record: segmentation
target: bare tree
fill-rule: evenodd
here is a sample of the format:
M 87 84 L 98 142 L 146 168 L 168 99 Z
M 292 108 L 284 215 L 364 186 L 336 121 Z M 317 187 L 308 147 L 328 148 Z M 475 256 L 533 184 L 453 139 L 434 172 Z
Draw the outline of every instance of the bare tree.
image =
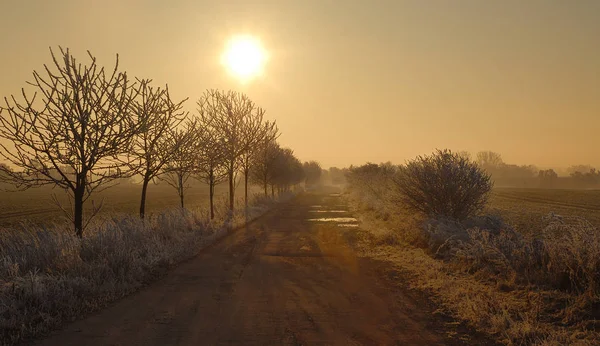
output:
M 178 127 L 186 117 L 186 113 L 182 110 L 182 106 L 186 99 L 176 103 L 172 101 L 167 87 L 163 89 L 150 86 L 151 80 L 144 80 L 140 82 L 141 87 L 139 95 L 134 103 L 135 113 L 139 119 L 145 122 L 144 130 L 136 135 L 127 161 L 128 165 L 132 171 L 142 176 L 142 189 L 139 213 L 142 219 L 145 214 L 145 206 L 148 184 L 165 171 L 161 170 L 177 153 L 182 142 L 172 138 L 177 132 L 171 130 Z
M 279 146 L 276 141 L 265 141 L 259 148 L 255 158 L 255 163 L 250 172 L 251 177 L 253 182 L 262 186 L 264 190 L 264 195 L 268 197 L 268 186 L 273 185 L 276 173 L 277 163 L 280 153 L 282 149 Z
M 345 176 L 348 171 L 345 167 L 341 169 L 336 167 L 330 167 L 329 170 L 329 174 L 331 179 L 331 183 L 335 185 L 342 185 L 346 183 L 346 176 Z
M 263 146 L 267 143 L 274 142 L 279 135 L 276 123 L 267 121 L 263 123 L 262 118 L 262 110 L 252 117 L 245 124 L 244 138 L 248 141 L 247 150 L 241 155 L 241 169 L 244 176 L 244 197 L 246 208 L 248 205 L 248 187 L 250 172 L 251 168 L 259 158 L 256 158 L 259 154 L 261 146 Z
M 487 170 L 493 170 L 501 167 L 504 163 L 502 158 L 500 154 L 492 151 L 479 151 L 476 156 L 476 162 L 482 167 Z
M 220 183 L 226 180 L 227 176 L 227 171 L 224 165 L 224 156 L 222 138 L 218 138 L 214 130 L 210 125 L 210 118 L 206 114 L 199 110 L 200 115 L 197 124 L 199 136 L 195 144 L 197 152 L 195 172 L 194 177 L 208 185 L 209 189 L 209 202 L 211 219 L 214 219 L 214 200 L 215 186 Z
M 222 144 L 223 156 L 223 161 L 226 168 L 229 186 L 229 208 L 233 212 L 235 197 L 235 183 L 240 166 L 242 162 L 242 157 L 253 143 L 247 136 L 249 124 L 253 123 L 252 119 L 262 118 L 264 111 L 256 106 L 247 96 L 241 93 L 230 91 L 226 92 L 217 90 L 207 90 L 198 102 L 198 106 L 210 120 L 207 124 L 209 125 L 217 138 L 219 138 Z
M 318 183 L 321 177 L 322 171 L 322 169 L 319 163 L 315 161 L 309 161 L 311 162 L 306 162 L 303 164 L 305 177 L 306 179 L 306 185 L 314 185 Z
M 133 137 L 144 127 L 143 122 L 136 122 L 131 115 L 132 102 L 138 93 L 138 87 L 130 82 L 126 74 L 118 71 L 118 54 L 114 70 L 108 72 L 96 63 L 96 58 L 88 51 L 90 61 L 87 66 L 77 62 L 68 49 L 61 48 L 58 58 L 50 48 L 54 66 L 44 65 L 44 73 L 34 72 L 32 86 L 38 91 L 30 97 L 23 88 L 21 102 L 16 97 L 4 98 L 5 106 L 0 108 L 0 138 L 5 139 L 10 143 L 0 144 L 0 155 L 18 170 L 11 171 L 2 168 L 2 177 L 21 188 L 45 185 L 54 185 L 66 189 L 73 201 L 72 219 L 76 235 L 82 237 L 85 226 L 83 220 L 83 206 L 92 193 L 112 180 L 122 176 L 122 164 L 117 158 L 127 153 Z
M 173 148 L 174 153 L 171 158 L 163 167 L 163 172 L 157 177 L 177 190 L 181 208 L 184 208 L 184 198 L 185 190 L 189 187 L 187 183 L 189 179 L 194 173 L 196 165 L 197 155 L 195 143 L 197 143 L 199 135 L 197 131 L 198 127 L 194 121 L 187 120 L 184 129 L 171 129 L 172 133 L 168 136 L 169 140 L 169 145 Z
M 558 179 L 558 176 L 556 172 L 552 169 L 549 169 L 545 170 L 541 170 L 539 171 L 538 176 L 540 183 L 542 187 L 553 187 L 553 186 Z
M 299 183 L 305 178 L 305 175 L 302 163 L 296 158 L 292 150 L 288 148 L 281 148 L 278 153 L 275 163 L 274 173 L 271 185 L 271 192 L 274 197 L 274 187 L 276 186 L 280 192 L 288 191 L 290 187 Z

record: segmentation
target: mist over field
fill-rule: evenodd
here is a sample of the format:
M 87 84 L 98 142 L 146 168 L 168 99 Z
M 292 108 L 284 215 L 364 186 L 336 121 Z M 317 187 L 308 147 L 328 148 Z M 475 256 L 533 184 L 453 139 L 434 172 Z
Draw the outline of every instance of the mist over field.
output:
M 211 2 L 202 0 L 81 2 L 75 0 L 0 2 L 0 197 L 0 345 L 215 345 L 219 344 L 268 345 L 600 345 L 600 137 L 596 134 L 600 126 L 600 1 L 391 1 L 243 1 Z

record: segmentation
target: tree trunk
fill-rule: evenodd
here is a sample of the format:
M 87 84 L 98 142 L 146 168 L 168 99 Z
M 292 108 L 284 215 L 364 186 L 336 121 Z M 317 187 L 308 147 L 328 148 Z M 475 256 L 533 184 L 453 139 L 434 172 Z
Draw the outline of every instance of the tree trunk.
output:
M 140 207 L 139 211 L 141 220 L 142 219 L 144 219 L 145 215 L 145 206 L 147 189 L 149 181 L 149 180 L 150 179 L 145 176 L 144 176 L 142 188 Z
M 275 195 L 274 192 L 274 185 L 271 185 L 271 196 L 273 199 Z
M 268 195 L 268 187 L 266 179 L 264 182 L 264 194 L 266 198 Z
M 210 216 L 211 220 L 214 219 L 214 176 L 212 170 L 209 177 L 209 189 L 210 209 Z
M 248 207 L 248 177 L 249 171 L 246 167 L 246 169 L 244 169 L 244 184 L 245 202 L 245 206 Z
M 235 194 L 234 187 L 235 189 L 234 182 L 234 174 L 233 167 L 230 167 L 228 174 L 229 186 L 229 207 L 230 211 L 234 212 L 234 202 Z
M 184 207 L 184 191 L 183 182 L 183 178 L 181 175 L 178 177 L 179 181 L 178 180 L 179 187 L 179 191 L 180 203 L 182 210 Z
M 77 177 L 76 187 L 74 193 L 74 226 L 77 237 L 82 238 L 83 234 L 83 201 L 85 189 L 85 176 L 80 173 Z

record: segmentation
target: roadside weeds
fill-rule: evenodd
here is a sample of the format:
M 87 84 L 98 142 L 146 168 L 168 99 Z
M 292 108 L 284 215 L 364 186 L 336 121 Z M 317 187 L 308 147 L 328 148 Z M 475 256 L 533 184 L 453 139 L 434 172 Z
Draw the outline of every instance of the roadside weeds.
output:
M 416 220 L 404 215 L 391 215 L 369 208 L 351 199 L 349 204 L 361 222 L 361 227 L 366 233 L 359 245 L 361 255 L 386 262 L 410 278 L 409 287 L 427 293 L 444 312 L 506 345 L 596 345 L 600 343 L 600 326 L 595 322 L 568 323 L 557 318 L 561 315 L 557 302 L 564 302 L 573 308 L 577 303 L 567 293 L 554 290 L 543 290 L 538 287 L 518 285 L 508 280 L 499 280 L 477 273 L 469 273 L 455 263 L 435 259 L 425 250 L 414 245 L 414 234 L 420 225 Z
M 247 209 L 239 202 L 235 213 L 230 215 L 224 206 L 219 208 L 215 219 L 211 221 L 206 210 L 169 210 L 143 220 L 131 215 L 107 217 L 96 221 L 89 229 L 81 240 L 72 235 L 72 230 L 65 225 L 43 228 L 24 225 L 19 229 L 0 230 L 0 345 L 13 345 L 45 334 L 71 321 L 78 319 L 136 291 L 166 274 L 171 267 L 194 256 L 235 229 L 252 222 L 272 209 L 275 204 L 291 198 L 291 193 L 275 199 L 256 197 Z

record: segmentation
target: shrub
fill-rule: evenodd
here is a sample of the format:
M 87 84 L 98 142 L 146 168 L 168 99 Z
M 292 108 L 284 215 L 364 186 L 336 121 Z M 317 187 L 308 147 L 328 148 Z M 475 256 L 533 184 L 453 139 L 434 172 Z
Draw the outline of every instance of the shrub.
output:
M 486 203 L 493 185 L 489 175 L 482 170 L 476 163 L 463 156 L 453 153 L 449 150 L 438 150 L 430 156 L 420 156 L 400 167 L 399 172 L 394 176 L 393 180 L 400 193 L 399 194 L 400 201 L 413 210 L 432 216 L 449 218 L 460 221 L 474 215 L 483 209 Z

